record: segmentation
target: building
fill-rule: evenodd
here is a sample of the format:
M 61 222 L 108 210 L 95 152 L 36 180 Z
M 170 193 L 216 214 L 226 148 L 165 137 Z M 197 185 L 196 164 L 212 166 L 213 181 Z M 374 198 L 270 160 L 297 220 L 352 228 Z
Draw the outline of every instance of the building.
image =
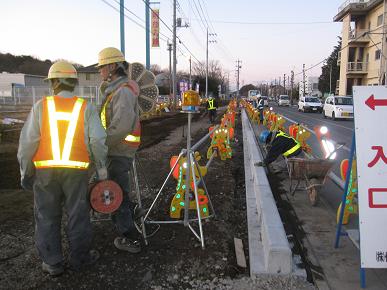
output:
M 305 95 L 304 92 L 304 82 L 302 79 L 299 83 L 299 97 L 306 95 L 313 96 L 321 98 L 322 94 L 319 90 L 318 87 L 319 78 L 317 77 L 307 77 L 309 78 L 305 79 Z
M 386 34 L 384 21 L 386 10 L 383 0 L 346 0 L 338 9 L 338 13 L 334 18 L 334 22 L 343 22 L 342 37 L 342 47 L 338 57 L 338 63 L 340 66 L 340 77 L 337 83 L 339 95 L 352 95 L 352 87 L 356 85 L 372 85 L 385 84 L 386 63 L 387 47 L 386 38 L 382 36 Z
M 98 87 L 101 83 L 101 78 L 98 70 L 96 67 L 97 63 L 86 67 L 78 68 L 77 67 L 79 86 L 82 87 Z
M 0 97 L 10 97 L 15 95 L 15 90 L 20 88 L 31 87 L 47 87 L 47 83 L 43 82 L 46 76 L 33 75 L 20 73 L 10 73 L 4 72 L 0 74 Z

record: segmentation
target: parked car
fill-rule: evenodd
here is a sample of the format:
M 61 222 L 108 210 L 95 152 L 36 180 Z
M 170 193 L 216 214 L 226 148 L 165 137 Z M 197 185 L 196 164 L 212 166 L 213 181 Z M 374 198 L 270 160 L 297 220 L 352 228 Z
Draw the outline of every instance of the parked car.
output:
M 287 95 L 280 95 L 278 98 L 278 106 L 290 106 L 289 96 Z
M 332 118 L 332 120 L 339 119 L 337 118 L 353 119 L 353 99 L 352 97 L 344 96 L 329 96 L 325 101 L 325 103 L 323 109 L 323 115 L 325 118 L 328 117 Z
M 264 106 L 268 107 L 269 105 L 268 101 L 268 97 L 266 96 L 261 96 L 261 97 L 264 101 Z
M 308 112 L 317 112 L 321 113 L 323 108 L 323 105 L 320 100 L 316 97 L 306 96 L 302 96 L 304 97 L 300 97 L 298 104 L 298 111 Z

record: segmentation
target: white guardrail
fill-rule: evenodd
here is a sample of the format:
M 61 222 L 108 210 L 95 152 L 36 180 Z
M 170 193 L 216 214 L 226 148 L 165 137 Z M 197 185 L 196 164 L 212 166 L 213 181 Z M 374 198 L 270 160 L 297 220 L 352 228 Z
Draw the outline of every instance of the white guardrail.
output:
M 248 226 L 249 240 L 250 274 L 252 276 L 264 273 L 269 274 L 288 274 L 292 272 L 292 254 L 280 216 L 265 171 L 263 167 L 257 167 L 253 164 L 262 160 L 262 156 L 255 138 L 254 133 L 245 111 L 242 110 L 243 141 L 245 174 Z

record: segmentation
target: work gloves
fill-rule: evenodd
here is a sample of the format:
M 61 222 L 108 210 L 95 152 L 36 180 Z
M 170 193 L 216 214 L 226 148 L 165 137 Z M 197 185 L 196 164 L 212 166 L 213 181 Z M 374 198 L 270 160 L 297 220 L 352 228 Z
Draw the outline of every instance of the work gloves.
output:
M 33 186 L 35 178 L 35 176 L 33 175 L 31 176 L 23 176 L 21 179 L 21 187 L 25 190 L 31 191 L 33 190 Z
M 97 175 L 98 181 L 100 181 L 108 179 L 108 172 L 106 167 L 103 167 L 97 170 Z

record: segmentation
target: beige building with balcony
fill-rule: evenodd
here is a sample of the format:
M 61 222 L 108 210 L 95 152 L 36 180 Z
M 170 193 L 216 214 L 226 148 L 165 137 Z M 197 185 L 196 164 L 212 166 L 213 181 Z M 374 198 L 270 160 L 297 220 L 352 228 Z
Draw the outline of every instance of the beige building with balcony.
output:
M 376 85 L 385 83 L 387 46 L 386 37 L 383 37 L 386 33 L 384 22 L 386 11 L 386 5 L 385 0 L 347 0 L 338 8 L 338 13 L 334 18 L 334 22 L 343 22 L 342 37 L 342 47 L 338 57 L 338 65 L 340 65 L 340 80 L 337 82 L 339 95 L 352 95 L 352 87 L 356 85 Z

